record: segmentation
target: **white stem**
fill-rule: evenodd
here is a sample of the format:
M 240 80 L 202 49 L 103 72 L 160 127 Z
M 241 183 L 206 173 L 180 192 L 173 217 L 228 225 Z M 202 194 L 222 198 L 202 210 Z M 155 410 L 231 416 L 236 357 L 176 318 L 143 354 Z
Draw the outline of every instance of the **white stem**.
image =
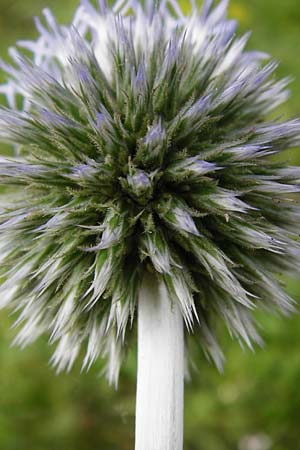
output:
M 146 274 L 139 294 L 138 309 L 138 367 L 136 405 L 136 437 L 135 450 L 183 450 L 183 408 L 184 386 L 184 349 L 183 320 L 182 315 L 176 302 L 172 303 L 164 283 L 152 275 Z

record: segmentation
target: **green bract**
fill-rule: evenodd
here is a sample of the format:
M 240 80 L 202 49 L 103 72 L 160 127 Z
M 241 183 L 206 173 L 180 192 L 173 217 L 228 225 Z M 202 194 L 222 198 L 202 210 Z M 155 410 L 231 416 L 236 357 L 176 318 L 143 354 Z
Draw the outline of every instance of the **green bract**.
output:
M 235 39 L 236 22 L 226 19 L 226 2 L 222 1 L 214 10 L 207 0 L 200 14 L 194 6 L 190 16 L 185 17 L 175 2 L 161 2 L 155 8 L 150 0 L 143 6 L 136 1 L 118 2 L 111 11 L 101 2 L 97 11 L 87 0 L 80 6 L 70 27 L 59 27 L 49 11 L 45 11 L 47 27 L 36 21 L 41 37 L 35 42 L 24 41 L 18 45 L 32 52 L 32 59 L 25 58 L 15 49 L 11 51 L 13 66 L 2 63 L 8 81 L 0 90 L 7 95 L 8 107 L 0 111 L 0 137 L 16 146 L 17 157 L 0 159 L 1 195 L 0 226 L 0 248 L 1 306 L 8 306 L 19 312 L 17 342 L 23 346 L 44 333 L 50 334 L 50 342 L 59 342 L 52 360 L 60 370 L 71 367 L 82 345 L 87 345 L 83 366 L 88 368 L 99 355 L 108 357 L 108 377 L 117 380 L 124 341 L 130 338 L 140 283 L 144 272 L 148 269 L 164 280 L 174 302 L 178 301 L 188 329 L 193 329 L 192 336 L 221 369 L 223 357 L 214 333 L 215 319 L 223 319 L 232 335 L 249 344 L 260 341 L 252 319 L 252 311 L 256 306 L 290 312 L 294 305 L 274 276 L 274 272 L 289 273 L 300 266 L 299 245 L 295 238 L 298 232 L 299 208 L 290 195 L 299 192 L 300 169 L 278 162 L 270 157 L 300 143 L 300 121 L 268 121 L 268 114 L 287 98 L 286 81 L 277 81 L 271 76 L 277 64 L 264 62 L 265 54 L 244 51 L 248 36 Z M 16 107 L 16 97 L 23 99 L 21 110 Z

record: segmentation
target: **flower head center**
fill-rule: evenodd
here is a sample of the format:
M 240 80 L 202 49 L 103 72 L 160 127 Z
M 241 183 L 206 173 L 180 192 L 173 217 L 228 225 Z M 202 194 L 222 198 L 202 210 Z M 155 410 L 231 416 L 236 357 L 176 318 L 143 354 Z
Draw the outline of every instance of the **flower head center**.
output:
M 146 205 L 153 195 L 154 187 L 154 174 L 150 174 L 143 170 L 139 169 L 130 169 L 130 173 L 125 177 L 120 178 L 120 181 L 123 191 L 128 195 L 136 202 L 141 205 Z

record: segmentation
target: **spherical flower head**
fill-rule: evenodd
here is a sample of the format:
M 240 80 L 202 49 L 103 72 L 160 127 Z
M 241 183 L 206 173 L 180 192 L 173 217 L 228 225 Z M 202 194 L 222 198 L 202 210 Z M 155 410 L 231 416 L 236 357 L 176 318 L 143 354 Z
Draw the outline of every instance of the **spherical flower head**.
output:
M 82 346 L 87 346 L 83 366 L 88 368 L 98 356 L 108 357 L 107 372 L 110 381 L 116 381 L 126 341 L 131 339 L 139 290 L 144 271 L 150 271 L 165 282 L 172 301 L 179 303 L 190 336 L 221 369 L 223 356 L 215 335 L 215 322 L 222 319 L 233 336 L 249 345 L 261 342 L 251 314 L 255 307 L 278 309 L 286 313 L 293 309 L 293 303 L 273 274 L 299 270 L 300 250 L 296 239 L 300 210 L 292 196 L 299 191 L 300 170 L 289 166 L 272 156 L 300 144 L 300 124 L 298 120 L 283 121 L 270 119 L 270 113 L 287 98 L 287 80 L 277 82 L 272 75 L 277 64 L 265 62 L 266 54 L 244 50 L 249 35 L 235 38 L 236 22 L 226 19 L 227 1 L 222 1 L 213 8 L 210 0 L 206 1 L 200 13 L 194 5 L 189 16 L 184 16 L 175 1 L 147 2 L 119 1 L 111 10 L 101 0 L 97 10 L 87 1 L 82 2 L 70 27 L 59 26 L 49 11 L 45 11 L 45 25 L 38 20 L 39 40 L 19 42 L 19 50 L 11 49 L 12 65 L 1 62 L 8 81 L 0 89 L 7 97 L 8 107 L 0 111 L 0 137 L 16 146 L 17 156 L 0 160 L 1 198 L 0 223 L 0 304 L 19 312 L 17 323 L 21 328 L 15 341 L 24 346 L 46 332 L 57 346 L 52 360 L 59 370 L 70 369 Z M 32 58 L 22 56 L 21 47 L 32 52 Z

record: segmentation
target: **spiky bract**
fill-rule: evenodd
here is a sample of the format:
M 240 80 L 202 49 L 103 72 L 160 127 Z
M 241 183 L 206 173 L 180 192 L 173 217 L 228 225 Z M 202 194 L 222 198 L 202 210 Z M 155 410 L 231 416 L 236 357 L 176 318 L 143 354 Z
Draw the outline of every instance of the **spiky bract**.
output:
M 271 76 L 277 64 L 261 62 L 267 55 L 244 50 L 248 35 L 235 39 L 236 22 L 226 19 L 226 0 L 213 9 L 207 0 L 199 14 L 195 6 L 189 18 L 184 16 L 174 1 L 153 7 L 151 0 L 144 5 L 129 0 L 109 10 L 101 3 L 97 12 L 87 0 L 78 8 L 73 27 L 59 27 L 49 11 L 45 11 L 46 27 L 37 22 L 41 36 L 37 42 L 21 42 L 20 46 L 33 52 L 32 60 L 22 57 L 17 50 L 10 51 L 15 65 L 1 64 L 9 76 L 6 85 L 0 89 L 7 94 L 10 109 L 2 108 L 0 115 L 1 138 L 18 146 L 18 157 L 0 160 L 1 184 L 6 187 L 1 199 L 1 306 L 8 305 L 21 313 L 17 324 L 24 324 L 15 340 L 23 346 L 47 331 L 58 346 L 53 358 L 59 369 L 70 368 L 84 342 L 88 345 L 83 367 L 87 367 L 100 355 L 107 355 L 109 377 L 116 380 L 120 362 L 122 342 L 129 337 L 141 278 L 145 270 L 155 271 L 165 282 L 173 300 L 179 303 L 188 329 L 196 316 L 199 322 L 193 329 L 193 336 L 220 368 L 223 357 L 214 333 L 214 320 L 222 317 L 232 335 L 248 343 L 260 342 L 251 314 L 256 306 L 290 312 L 293 304 L 272 273 L 299 269 L 299 246 L 295 239 L 300 211 L 290 195 L 299 191 L 300 169 L 277 162 L 270 157 L 300 143 L 300 121 L 271 121 L 267 119 L 270 112 L 287 98 L 286 80 L 277 82 Z M 18 93 L 23 99 L 23 110 L 15 108 Z

